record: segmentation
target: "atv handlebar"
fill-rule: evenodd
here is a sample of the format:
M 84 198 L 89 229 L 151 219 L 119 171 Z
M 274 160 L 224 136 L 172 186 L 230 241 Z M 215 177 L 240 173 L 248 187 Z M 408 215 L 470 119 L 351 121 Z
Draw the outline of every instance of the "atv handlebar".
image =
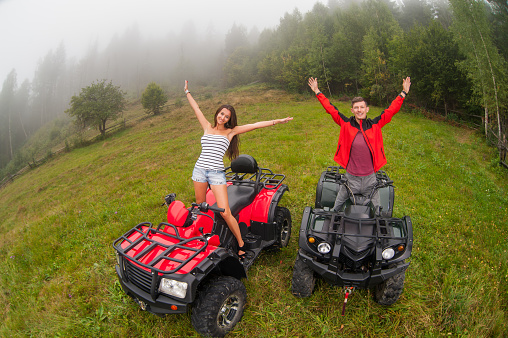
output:
M 394 184 L 393 180 L 381 180 L 383 181 L 378 181 L 375 188 L 378 189 L 380 189 Z
M 209 210 L 220 213 L 225 211 L 225 209 L 209 205 L 208 203 L 204 202 L 203 202 L 199 204 L 195 203 L 192 203 L 192 207 L 197 208 L 201 211 L 203 212 L 207 212 Z

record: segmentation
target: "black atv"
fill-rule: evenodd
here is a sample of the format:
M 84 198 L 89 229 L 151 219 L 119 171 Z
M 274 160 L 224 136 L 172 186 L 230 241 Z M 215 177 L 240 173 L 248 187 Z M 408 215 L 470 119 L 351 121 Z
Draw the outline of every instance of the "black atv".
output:
M 348 294 L 355 288 L 372 289 L 376 301 L 383 305 L 390 305 L 397 301 L 403 290 L 406 269 L 410 263 L 405 261 L 411 256 L 413 240 L 413 231 L 410 217 L 396 218 L 392 217 L 394 197 L 393 183 L 384 171 L 378 171 L 375 190 L 379 190 L 381 205 L 375 208 L 371 200 L 372 195 L 367 197 L 351 195 L 339 212 L 332 212 L 336 196 L 341 185 L 347 186 L 344 167 L 332 166 L 323 172 L 317 185 L 315 207 L 306 207 L 303 213 L 299 237 L 299 249 L 294 266 L 292 282 L 292 293 L 298 297 L 308 297 L 313 293 L 316 277 L 321 277 L 331 284 L 344 287 L 346 291 L 346 303 Z

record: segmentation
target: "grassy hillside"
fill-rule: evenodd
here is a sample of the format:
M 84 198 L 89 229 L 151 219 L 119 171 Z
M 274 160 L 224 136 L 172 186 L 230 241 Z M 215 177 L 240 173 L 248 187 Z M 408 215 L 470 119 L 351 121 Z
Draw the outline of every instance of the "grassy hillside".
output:
M 318 281 L 314 295 L 307 299 L 297 299 L 290 294 L 292 269 L 297 249 L 297 235 L 304 206 L 313 205 L 316 184 L 320 174 L 332 162 L 339 130 L 314 97 L 294 96 L 259 86 L 255 86 L 197 101 L 209 119 L 221 103 L 233 104 L 239 114 L 239 124 L 288 116 L 295 117 L 291 123 L 254 131 L 241 136 L 241 152 L 253 155 L 260 165 L 285 174 L 290 191 L 286 193 L 281 204 L 289 208 L 293 218 L 293 235 L 289 246 L 278 253 L 264 253 L 249 271 L 249 279 L 244 281 L 248 291 L 248 302 L 243 319 L 230 337 L 247 337 L 426 336 L 508 336 L 507 314 L 508 294 L 508 173 L 495 165 L 496 151 L 485 146 L 481 137 L 472 131 L 429 120 L 414 113 L 400 112 L 384 130 L 388 164 L 384 168 L 396 184 L 395 216 L 410 215 L 413 221 L 415 244 L 403 295 L 395 305 L 386 308 L 375 303 L 367 290 L 356 290 L 349 299 L 345 316 L 341 316 L 343 290 Z M 114 271 L 115 258 L 112 241 L 140 221 L 162 222 L 166 219 L 161 197 L 172 191 L 188 205 L 193 199 L 191 171 L 200 151 L 199 138 L 202 132 L 191 108 L 187 105 L 170 113 L 148 119 L 105 140 L 57 157 L 17 179 L 0 192 L 0 336 L 19 337 L 31 336 L 196 337 L 188 314 L 160 318 L 142 311 L 122 292 Z M 349 111 L 348 103 L 334 102 L 344 111 Z M 381 111 L 372 107 L 369 115 L 375 115 Z

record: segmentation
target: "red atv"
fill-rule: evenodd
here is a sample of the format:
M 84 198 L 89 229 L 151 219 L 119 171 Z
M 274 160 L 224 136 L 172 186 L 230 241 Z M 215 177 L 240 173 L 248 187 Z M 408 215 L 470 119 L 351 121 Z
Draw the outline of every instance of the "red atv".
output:
M 240 155 L 226 168 L 227 188 L 231 212 L 237 219 L 244 239 L 247 255 L 241 261 L 238 256 L 238 244 L 219 212 L 225 211 L 217 207 L 212 190 L 207 191 L 206 202 L 185 208 L 183 202 L 175 200 L 175 194 L 168 195 L 165 199 L 168 206 L 167 221 L 156 226 L 148 222 L 140 223 L 113 242 L 117 258 L 116 271 L 124 291 L 136 301 L 142 309 L 161 316 L 173 313 L 185 313 L 192 306 L 191 320 L 196 331 L 205 336 L 224 336 L 241 320 L 246 302 L 246 289 L 241 279 L 246 278 L 248 269 L 263 249 L 279 249 L 287 246 L 291 233 L 291 216 L 288 209 L 277 205 L 288 188 L 282 181 L 286 178 L 281 174 L 274 174 L 271 170 L 258 167 L 256 160 L 248 155 Z

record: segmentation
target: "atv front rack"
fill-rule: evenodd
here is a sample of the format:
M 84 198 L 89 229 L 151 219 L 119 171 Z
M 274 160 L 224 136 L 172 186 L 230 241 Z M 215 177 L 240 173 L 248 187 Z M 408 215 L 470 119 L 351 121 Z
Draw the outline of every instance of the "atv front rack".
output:
M 179 235 L 177 227 L 171 224 L 163 222 L 159 224 L 156 228 L 149 222 L 144 222 L 139 224 L 113 242 L 113 246 L 119 255 L 124 257 L 138 265 L 148 269 L 153 272 L 154 271 L 164 274 L 171 274 L 177 272 L 188 263 L 194 259 L 198 254 L 205 250 L 208 244 L 208 240 L 204 237 L 183 238 Z M 173 269 L 165 270 L 155 267 L 158 263 L 165 260 L 178 263 Z M 192 253 L 184 260 L 169 256 L 177 249 Z M 146 263 L 142 262 L 143 258 L 147 258 L 152 251 L 162 249 L 164 250 L 151 259 Z M 144 248 L 133 256 L 129 255 L 129 252 L 144 244 Z M 153 237 L 158 235 L 163 238 L 167 238 L 167 242 L 175 242 L 171 244 L 162 243 Z M 175 235 L 161 230 L 162 226 L 173 228 Z M 124 260 L 120 258 L 119 262 L 120 268 L 124 271 Z M 195 241 L 204 243 L 199 248 L 198 245 L 189 245 Z M 132 240 L 130 239 L 137 233 L 141 235 Z M 126 242 L 130 243 L 123 249 L 122 244 Z
M 255 185 L 257 181 L 266 189 L 270 190 L 277 189 L 285 179 L 285 175 L 273 173 L 270 169 L 264 168 L 259 168 L 259 171 L 256 173 L 237 173 L 230 170 L 226 171 L 226 178 L 228 182 L 237 183 L 247 183 Z M 259 180 L 257 179 L 259 174 Z
M 309 228 L 310 232 L 326 235 L 337 235 L 341 237 L 362 237 L 375 239 L 377 243 L 380 239 L 393 240 L 406 240 L 413 234 L 408 234 L 407 228 L 402 219 L 394 218 L 386 218 L 382 217 L 357 219 L 326 211 L 321 212 L 314 209 L 315 218 L 311 222 L 312 228 Z M 321 229 L 316 229 L 316 224 L 318 220 L 323 220 Z M 354 232 L 350 231 L 352 227 L 356 228 Z M 349 226 L 349 231 L 345 229 Z M 327 218 L 331 221 L 326 222 Z

